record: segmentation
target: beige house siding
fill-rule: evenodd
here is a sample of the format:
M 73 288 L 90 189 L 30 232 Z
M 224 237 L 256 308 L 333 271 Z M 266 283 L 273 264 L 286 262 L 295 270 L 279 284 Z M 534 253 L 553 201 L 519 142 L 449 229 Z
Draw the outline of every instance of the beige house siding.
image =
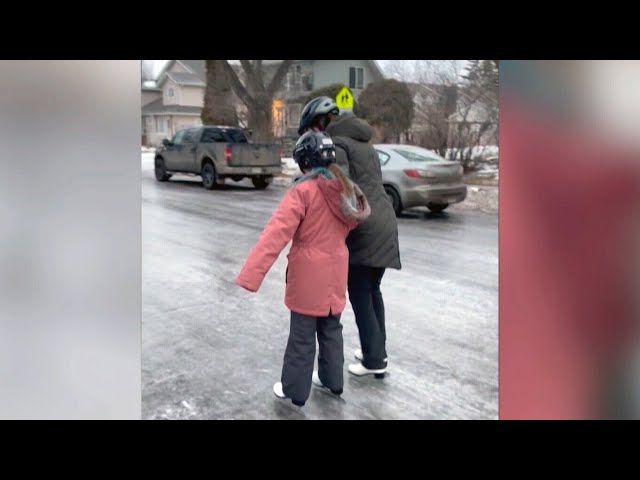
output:
M 205 87 L 200 87 L 184 86 L 179 88 L 180 105 L 189 106 L 193 106 L 202 107 L 204 103 L 204 99 Z
M 144 106 L 162 97 L 162 92 L 158 91 L 142 91 L 142 99 L 141 97 L 142 106 Z

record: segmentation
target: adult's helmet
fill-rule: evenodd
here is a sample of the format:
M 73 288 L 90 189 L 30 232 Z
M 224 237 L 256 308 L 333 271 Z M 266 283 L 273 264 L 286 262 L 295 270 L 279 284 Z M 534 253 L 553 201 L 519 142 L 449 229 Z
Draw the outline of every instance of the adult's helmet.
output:
M 339 114 L 339 110 L 334 100 L 329 97 L 324 96 L 320 97 L 317 97 L 308 102 L 302 110 L 299 125 L 298 134 L 302 135 L 306 129 L 310 127 L 313 121 L 316 116 L 330 113 Z

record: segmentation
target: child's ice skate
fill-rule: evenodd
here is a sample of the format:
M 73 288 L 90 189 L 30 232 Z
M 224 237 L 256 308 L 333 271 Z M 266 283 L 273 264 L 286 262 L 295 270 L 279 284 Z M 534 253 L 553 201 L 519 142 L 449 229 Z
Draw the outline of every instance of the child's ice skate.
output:
M 335 395 L 339 396 L 343 393 L 342 389 L 338 390 L 334 390 L 330 389 L 324 385 L 323 384 L 320 379 L 317 371 L 314 371 L 313 374 L 312 379 L 312 383 L 318 387 L 330 392 Z
M 291 399 L 285 395 L 283 391 L 283 387 L 281 382 L 276 382 L 273 387 L 273 391 L 275 395 L 279 398 L 284 399 L 289 399 L 295 405 L 301 407 L 305 405 L 305 402 L 299 402 L 292 399 Z

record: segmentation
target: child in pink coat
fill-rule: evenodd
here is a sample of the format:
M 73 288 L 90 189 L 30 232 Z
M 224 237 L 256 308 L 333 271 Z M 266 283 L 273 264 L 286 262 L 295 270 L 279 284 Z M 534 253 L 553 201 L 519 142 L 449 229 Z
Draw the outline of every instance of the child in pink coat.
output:
M 370 207 L 360 189 L 345 176 L 335 162 L 335 148 L 330 138 L 323 132 L 309 131 L 298 140 L 293 155 L 304 175 L 288 192 L 274 213 L 248 257 L 235 283 L 252 292 L 257 292 L 265 276 L 286 245 L 291 241 L 286 278 L 285 304 L 291 311 L 290 333 L 285 353 L 281 381 L 275 384 L 273 390 L 278 397 L 291 399 L 294 404 L 302 407 L 308 398 L 312 382 L 340 396 L 343 389 L 343 342 L 340 316 L 345 307 L 348 267 L 348 250 L 345 243 L 348 233 L 370 215 Z M 319 346 L 318 372 L 313 372 L 316 332 Z

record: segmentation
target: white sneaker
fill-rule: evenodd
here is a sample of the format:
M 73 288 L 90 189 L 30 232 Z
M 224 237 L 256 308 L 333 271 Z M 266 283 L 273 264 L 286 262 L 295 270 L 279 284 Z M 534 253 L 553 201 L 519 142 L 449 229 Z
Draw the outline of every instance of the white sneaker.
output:
M 312 383 L 318 387 L 330 392 L 335 395 L 339 396 L 341 395 L 343 391 L 342 390 L 338 391 L 335 391 L 330 389 L 323 384 L 320 379 L 317 371 L 314 371 L 312 377 Z
M 350 364 L 348 368 L 348 372 L 356 376 L 374 375 L 378 378 L 383 378 L 387 368 L 379 369 L 368 369 L 361 364 L 363 363 L 358 363 L 356 364 Z
M 356 351 L 355 349 L 354 355 L 355 359 L 361 362 L 362 362 L 364 357 L 361 349 L 357 349 Z M 386 362 L 388 361 L 388 357 L 387 357 L 383 360 Z

